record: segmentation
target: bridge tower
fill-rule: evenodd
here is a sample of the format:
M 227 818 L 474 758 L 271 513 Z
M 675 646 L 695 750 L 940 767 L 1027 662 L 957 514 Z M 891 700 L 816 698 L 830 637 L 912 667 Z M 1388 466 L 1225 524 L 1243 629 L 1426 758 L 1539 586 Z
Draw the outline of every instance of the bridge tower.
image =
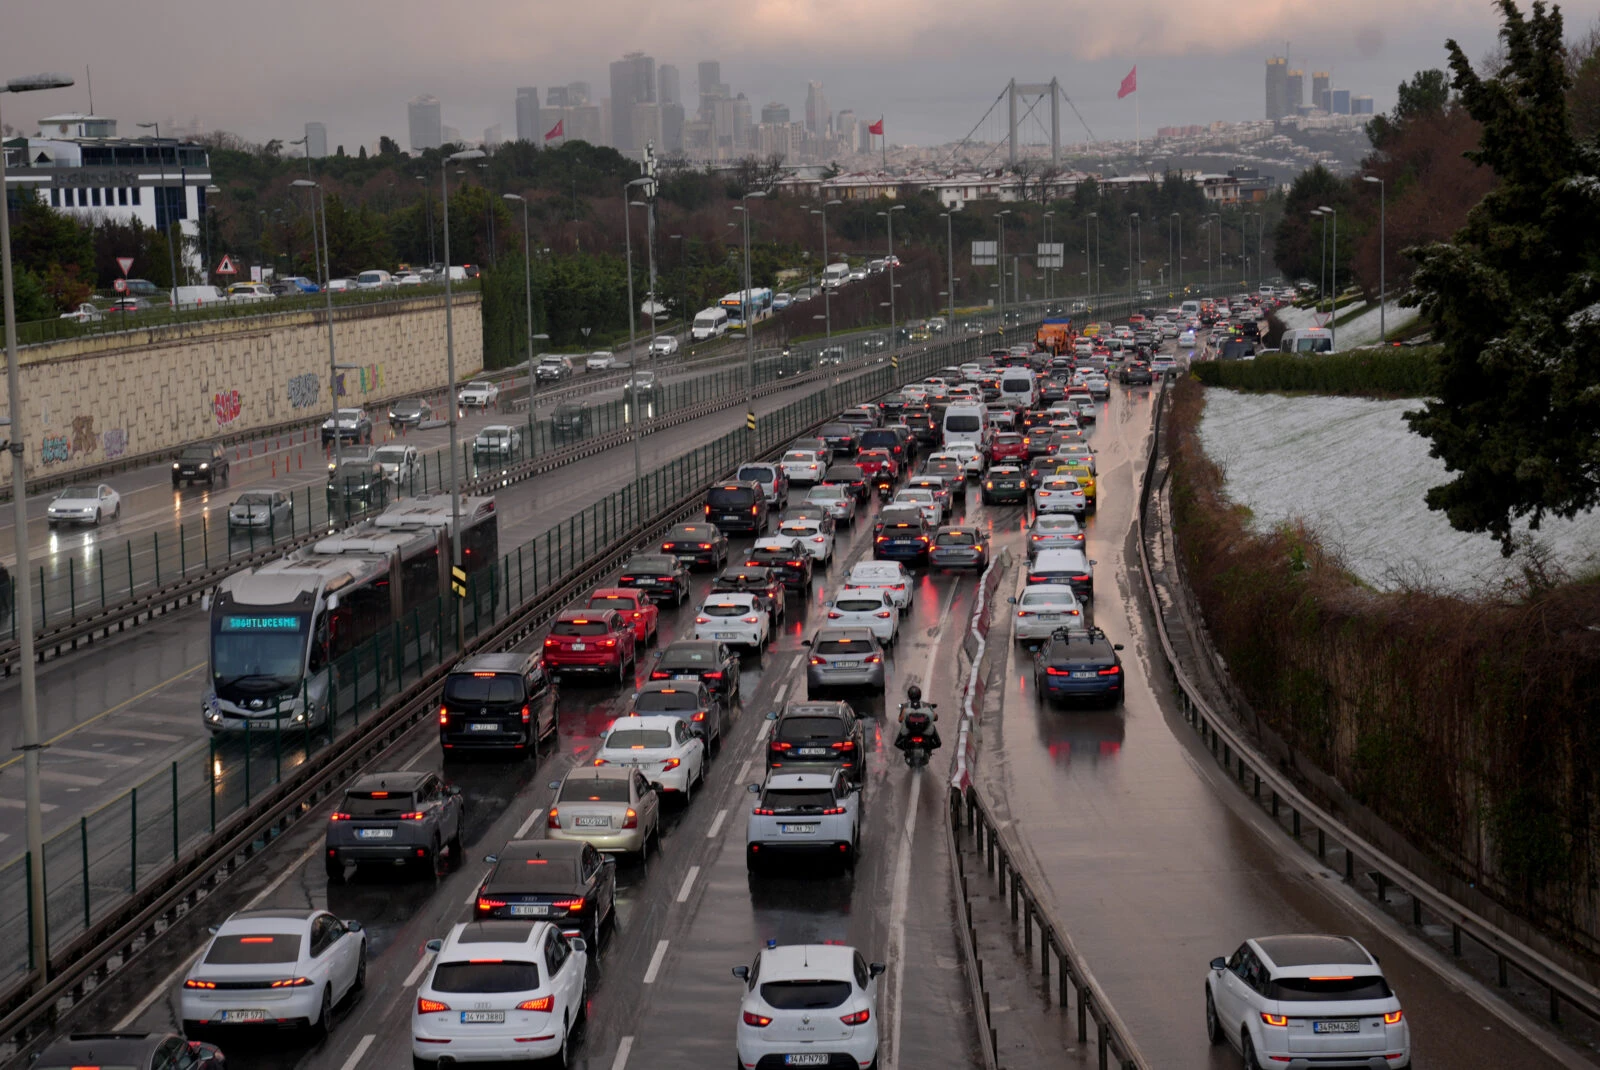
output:
M 1019 84 L 1013 77 L 1008 84 L 1007 92 L 1009 113 L 1008 136 L 1009 162 L 1013 167 L 1018 161 L 1018 98 L 1035 101 L 1048 95 L 1050 104 L 1051 140 L 1051 166 L 1060 167 L 1060 94 L 1058 80 L 1053 77 L 1049 83 Z

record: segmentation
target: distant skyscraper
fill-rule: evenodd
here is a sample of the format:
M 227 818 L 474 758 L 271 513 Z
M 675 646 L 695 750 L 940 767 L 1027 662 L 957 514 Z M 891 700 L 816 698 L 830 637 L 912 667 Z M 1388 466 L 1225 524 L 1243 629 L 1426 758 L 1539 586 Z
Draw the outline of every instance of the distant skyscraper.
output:
M 566 109 L 562 116 L 564 141 L 582 140 L 594 145 L 601 145 L 605 143 L 602 110 L 598 105 L 586 104 Z
M 805 112 L 806 129 L 818 137 L 824 137 L 828 132 L 830 117 L 822 82 L 808 82 Z
M 1299 69 L 1289 69 L 1286 78 L 1287 94 L 1286 101 L 1289 115 L 1297 115 L 1301 106 L 1305 103 L 1304 98 L 1305 89 L 1304 78 L 1304 71 Z
M 1330 111 L 1330 103 L 1328 96 L 1330 85 L 1330 74 L 1326 70 L 1312 73 L 1312 92 L 1311 103 L 1317 110 Z
M 637 151 L 641 152 L 647 144 L 654 143 L 658 151 L 662 148 L 661 113 L 661 105 L 651 102 L 642 102 L 633 104 L 631 111 L 630 129 L 637 142 Z
M 1372 96 L 1363 95 L 1351 97 L 1351 115 L 1373 115 L 1375 110 Z
M 729 95 L 721 81 L 719 61 L 700 61 L 697 66 L 697 84 L 699 117 L 701 121 L 715 124 L 712 101 Z
M 643 149 L 645 138 L 635 133 L 633 122 L 635 104 L 655 104 L 657 83 L 654 58 L 635 51 L 610 64 L 611 113 L 612 117 L 612 144 L 623 153 L 635 153 Z
M 658 82 L 658 91 L 657 102 L 662 105 L 681 104 L 682 100 L 680 84 L 680 74 L 676 65 L 668 64 L 660 64 L 657 72 Z
M 444 141 L 440 102 L 435 96 L 423 95 L 408 102 L 409 143 L 412 150 L 417 151 L 440 147 Z
M 1275 120 L 1288 114 L 1287 77 L 1286 57 L 1274 56 L 1266 60 L 1265 101 L 1265 118 Z
M 502 127 L 498 124 L 486 128 L 483 132 L 481 143 L 483 148 L 490 149 L 498 146 L 504 141 Z
M 575 81 L 568 84 L 566 88 L 569 106 L 577 107 L 593 103 L 590 83 L 583 81 Z
M 683 103 L 660 104 L 661 120 L 661 143 L 659 147 L 663 153 L 676 153 L 684 151 L 684 128 L 686 117 Z
M 786 124 L 790 122 L 790 115 L 788 107 L 780 103 L 770 103 L 762 107 L 760 122 L 764 124 Z
M 755 138 L 752 106 L 742 92 L 732 102 L 732 118 L 734 145 L 735 151 L 746 152 L 753 150 Z
M 523 87 L 516 90 L 516 136 L 518 140 L 541 144 L 544 131 L 541 126 L 541 115 L 538 89 L 535 87 Z
M 552 108 L 564 108 L 570 105 L 568 87 L 564 86 L 547 88 L 545 105 Z
M 320 122 L 310 122 L 305 124 L 306 154 L 310 159 L 318 159 L 328 156 L 326 125 Z
M 1333 114 L 1347 115 L 1351 114 L 1351 95 L 1348 89 L 1331 89 L 1330 94 L 1330 105 L 1328 109 Z

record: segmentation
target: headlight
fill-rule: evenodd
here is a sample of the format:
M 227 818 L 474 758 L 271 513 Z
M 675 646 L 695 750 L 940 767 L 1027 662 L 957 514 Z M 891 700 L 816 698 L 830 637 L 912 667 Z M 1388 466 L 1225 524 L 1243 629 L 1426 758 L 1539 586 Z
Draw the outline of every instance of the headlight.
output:
M 180 464 L 177 462 L 173 462 L 172 468 L 175 470 L 180 468 Z
M 209 463 L 202 463 L 198 466 L 201 470 L 205 470 L 209 468 Z

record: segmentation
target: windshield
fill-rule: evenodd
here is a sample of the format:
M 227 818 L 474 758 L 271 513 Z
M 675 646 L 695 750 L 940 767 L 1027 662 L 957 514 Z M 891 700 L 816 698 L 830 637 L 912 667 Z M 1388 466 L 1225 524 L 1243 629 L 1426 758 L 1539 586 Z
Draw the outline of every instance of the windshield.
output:
M 252 506 L 267 506 L 271 504 L 270 498 L 268 495 L 257 493 L 247 493 L 242 495 L 236 500 L 235 504 L 249 507 Z
M 383 448 L 377 451 L 376 458 L 381 463 L 398 465 L 403 463 L 407 456 L 404 448 Z
M 520 993 L 531 992 L 539 987 L 539 970 L 533 962 L 503 961 L 442 961 L 436 967 L 430 985 L 435 992 L 492 994 L 497 993 Z
M 212 453 L 209 447 L 192 447 L 184 449 L 179 459 L 186 461 L 202 461 L 209 462 L 212 458 Z
M 567 779 L 562 785 L 559 802 L 578 802 L 582 801 L 627 803 L 630 799 L 629 786 L 625 780 L 583 777 Z
M 79 486 L 66 488 L 57 495 L 57 499 L 72 499 L 76 500 L 97 498 L 98 494 L 96 488 L 90 487 Z
M 393 817 L 414 811 L 413 792 L 366 791 L 368 792 L 347 792 L 341 807 L 342 812 L 356 818 L 374 818 Z
M 214 616 L 212 627 L 211 662 L 214 686 L 222 687 L 241 682 L 293 682 L 300 677 L 307 649 L 308 616 L 304 614 L 223 613 Z
M 405 414 L 421 412 L 422 407 L 421 402 L 417 400 L 403 400 L 394 404 L 393 411 L 397 413 Z
M 692 691 L 682 690 L 642 692 L 635 701 L 634 710 L 639 713 L 672 713 L 698 710 L 701 704 L 698 695 Z
M 669 748 L 672 742 L 670 732 L 663 730 L 628 729 L 617 729 L 610 734 L 605 743 L 606 749 L 662 749 Z
M 1331 338 L 1317 337 L 1303 337 L 1295 340 L 1295 352 L 1332 352 Z

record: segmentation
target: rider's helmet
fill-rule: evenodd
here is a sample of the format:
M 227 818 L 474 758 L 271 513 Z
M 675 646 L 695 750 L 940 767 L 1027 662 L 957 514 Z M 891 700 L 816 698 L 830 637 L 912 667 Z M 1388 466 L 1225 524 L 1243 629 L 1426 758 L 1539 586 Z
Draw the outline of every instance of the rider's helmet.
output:
M 911 684 L 907 690 L 907 698 L 910 705 L 916 706 L 921 704 L 922 693 L 919 685 Z

